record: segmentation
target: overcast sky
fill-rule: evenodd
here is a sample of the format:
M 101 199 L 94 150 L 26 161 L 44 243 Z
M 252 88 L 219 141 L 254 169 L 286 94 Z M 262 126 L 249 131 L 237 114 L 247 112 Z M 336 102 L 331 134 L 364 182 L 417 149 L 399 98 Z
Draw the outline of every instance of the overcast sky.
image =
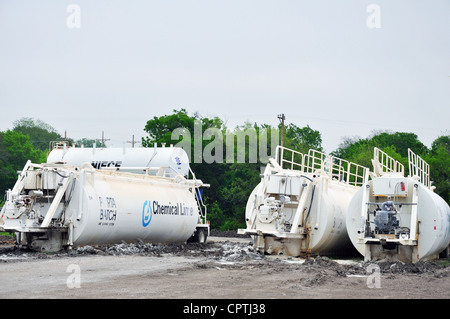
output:
M 348 0 L 273 0 L 269 1 L 253 0 L 88 0 L 84 1 L 40 0 L 0 0 L 0 132 L 12 127 L 14 121 L 24 117 L 40 119 L 72 138 L 101 138 L 102 130 L 112 146 L 122 146 L 122 142 L 147 135 L 143 130 L 147 120 L 183 108 L 209 117 L 217 116 L 225 120 L 230 128 L 248 121 L 278 125 L 277 114 L 285 113 L 287 123 L 310 127 L 321 132 L 326 152 L 336 149 L 342 137 L 357 135 L 365 139 L 373 130 L 390 130 L 416 133 L 428 147 L 433 140 L 450 129 L 450 0 L 416 1 L 412 0 L 378 1 Z

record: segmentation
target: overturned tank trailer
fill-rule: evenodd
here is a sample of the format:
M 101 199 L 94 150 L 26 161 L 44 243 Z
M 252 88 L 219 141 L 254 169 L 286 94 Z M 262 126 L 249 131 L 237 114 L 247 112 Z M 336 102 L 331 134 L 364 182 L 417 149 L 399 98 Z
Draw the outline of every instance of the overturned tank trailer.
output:
M 366 261 L 389 260 L 413 263 L 423 260 L 436 259 L 440 253 L 448 254 L 448 248 L 450 241 L 450 209 L 447 203 L 438 195 L 434 191 L 430 178 L 430 167 L 425 161 L 409 149 L 408 151 L 409 175 L 405 177 L 404 166 L 381 150 L 375 148 L 372 162 L 374 171 L 372 179 L 364 184 L 358 191 L 350 202 L 346 216 L 348 234 L 354 246 Z
M 366 184 L 368 177 L 368 168 L 310 149 L 307 155 L 281 146 L 277 146 L 275 159 L 270 159 L 261 178 L 261 182 L 255 187 L 248 200 L 245 215 L 247 229 L 239 229 L 238 233 L 252 235 L 257 250 L 266 254 L 282 254 L 292 256 L 326 254 L 342 255 L 354 251 L 346 230 L 345 215 L 349 202 L 361 185 Z
M 195 178 L 192 172 L 192 178 L 188 179 L 185 169 L 189 167 L 184 151 L 180 149 L 161 148 L 147 149 L 116 149 L 103 153 L 101 149 L 67 149 L 64 145 L 62 149 L 57 149 L 48 157 L 52 163 L 34 164 L 29 161 L 21 172 L 13 189 L 7 191 L 5 204 L 0 213 L 0 227 L 5 231 L 16 233 L 17 243 L 39 251 L 58 251 L 65 247 L 102 244 L 141 240 L 145 242 L 205 241 L 209 233 L 209 224 L 206 219 L 206 209 L 202 200 L 202 188 L 210 186 Z M 159 158 L 158 166 L 149 166 L 158 153 L 165 153 L 165 159 Z M 93 167 L 94 162 L 121 163 L 120 168 L 115 165 Z M 72 163 L 67 162 L 69 152 L 77 160 Z M 109 157 L 93 159 L 92 154 L 99 156 L 107 153 Z M 127 161 L 134 166 L 125 166 Z

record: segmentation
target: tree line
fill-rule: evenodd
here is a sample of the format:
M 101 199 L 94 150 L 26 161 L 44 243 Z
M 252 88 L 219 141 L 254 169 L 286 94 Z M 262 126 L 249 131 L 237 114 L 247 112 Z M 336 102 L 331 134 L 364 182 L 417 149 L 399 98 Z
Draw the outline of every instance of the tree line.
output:
M 154 143 L 161 144 L 182 146 L 190 156 L 192 170 L 198 178 L 211 185 L 204 193 L 204 200 L 208 210 L 208 215 L 212 228 L 224 230 L 236 229 L 245 226 L 245 208 L 250 193 L 260 181 L 260 176 L 269 156 L 274 156 L 274 149 L 279 142 L 279 134 L 282 127 L 246 122 L 234 128 L 228 128 L 223 120 L 218 117 L 204 117 L 197 113 L 189 114 L 184 108 L 159 117 L 155 116 L 147 122 L 143 129 L 148 135 L 142 139 L 142 147 L 153 147 Z M 339 147 L 330 154 L 372 169 L 373 147 L 378 148 L 408 167 L 407 150 L 410 149 L 430 164 L 430 174 L 436 188 L 435 192 L 450 203 L 450 135 L 439 136 L 429 148 L 419 141 L 416 134 L 404 132 L 374 132 L 368 138 L 344 137 Z M 14 129 L 0 132 L 0 191 L 3 195 L 7 189 L 12 188 L 17 178 L 17 171 L 22 169 L 27 160 L 38 163 L 45 162 L 48 154 L 50 141 L 64 139 L 54 128 L 42 121 L 28 118 L 24 118 L 14 122 Z M 307 126 L 301 127 L 289 122 L 284 129 L 284 146 L 306 154 L 310 148 L 323 152 L 321 133 Z M 94 139 L 83 139 L 69 142 L 91 148 L 94 143 L 101 148 L 99 142 Z M 260 154 L 267 155 L 254 157 L 256 146 Z M 230 148 L 230 141 L 238 147 Z
M 404 132 L 375 132 L 367 138 L 351 137 L 344 137 L 342 142 L 337 149 L 329 154 L 372 169 L 372 160 L 375 146 L 408 167 L 408 148 L 421 157 L 430 164 L 430 174 L 436 188 L 435 192 L 450 203 L 450 135 L 442 135 L 433 142 L 430 149 L 420 142 L 416 134 Z M 259 161 L 242 163 L 236 161 L 228 163 L 227 161 L 207 163 L 191 163 L 191 167 L 198 178 L 212 185 L 205 193 L 208 214 L 212 227 L 224 230 L 245 227 L 245 208 L 249 195 L 260 181 L 261 170 L 267 163 Z M 203 136 L 210 127 L 222 131 L 223 137 L 216 136 L 220 143 L 224 142 L 227 135 L 230 131 L 235 135 L 250 129 L 256 132 L 277 130 L 281 127 L 273 127 L 267 124 L 246 123 L 230 130 L 219 117 L 207 118 L 196 113 L 189 115 L 185 109 L 173 110 L 172 114 L 156 117 L 148 121 L 144 129 L 149 135 L 143 139 L 143 146 L 151 146 L 156 142 L 176 145 L 180 142 L 178 134 L 171 134 L 178 128 L 183 128 L 194 133 L 196 121 L 200 121 Z M 284 141 L 284 146 L 305 154 L 311 149 L 323 151 L 321 133 L 309 127 L 300 127 L 290 122 L 285 128 Z M 201 147 L 205 148 L 216 141 L 204 139 Z M 250 141 L 244 147 L 245 155 L 249 158 L 248 154 Z M 266 146 L 269 150 L 274 146 L 270 138 Z M 193 148 L 194 143 L 190 141 L 183 145 L 189 145 Z M 257 139 L 261 136 L 256 133 Z
M 13 187 L 17 179 L 17 171 L 21 171 L 28 160 L 34 163 L 42 163 L 46 161 L 50 146 L 50 142 L 64 139 L 52 126 L 39 119 L 28 118 L 24 117 L 14 122 L 12 130 L 0 131 L 0 193 L 3 194 L 9 189 Z M 84 138 L 76 141 L 69 139 L 66 141 L 71 144 L 83 145 L 86 147 L 92 147 L 95 142 L 97 147 L 102 145 L 99 142 L 93 139 Z M 4 199 L 3 195 L 0 198 L 0 207 Z

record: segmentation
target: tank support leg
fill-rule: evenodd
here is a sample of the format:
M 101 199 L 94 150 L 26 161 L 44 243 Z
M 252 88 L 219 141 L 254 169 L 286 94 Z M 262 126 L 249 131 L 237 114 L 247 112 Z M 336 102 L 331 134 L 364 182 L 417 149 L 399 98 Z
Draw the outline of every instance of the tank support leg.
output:
M 265 241 L 264 237 L 262 234 L 262 233 L 255 236 L 255 247 L 258 252 L 264 255 L 265 249 Z

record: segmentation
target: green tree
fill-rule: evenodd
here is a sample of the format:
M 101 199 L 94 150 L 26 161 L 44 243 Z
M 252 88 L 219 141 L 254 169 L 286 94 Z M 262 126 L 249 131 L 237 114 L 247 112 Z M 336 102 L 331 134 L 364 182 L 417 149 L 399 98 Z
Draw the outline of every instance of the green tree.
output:
M 84 138 L 80 139 L 75 142 L 76 146 L 77 147 L 81 147 L 82 145 L 85 147 L 92 148 L 94 145 L 94 143 L 96 147 L 101 147 L 102 145 L 103 144 L 99 141 L 95 139 L 91 139 Z
M 405 169 L 405 175 L 409 175 L 408 168 L 408 148 L 421 157 L 430 165 L 430 177 L 435 187 L 435 192 L 450 204 L 450 135 L 444 135 L 437 138 L 432 144 L 430 151 L 423 143 L 419 141 L 417 135 L 413 133 L 394 132 L 382 132 L 365 139 L 346 138 L 337 150 L 331 153 L 332 155 L 354 162 L 372 169 L 372 165 L 371 161 L 373 157 L 374 147 L 377 147 L 404 165 Z
M 223 122 L 217 116 L 212 119 L 202 117 L 197 113 L 190 117 L 185 109 L 183 108 L 180 110 L 173 110 L 173 114 L 161 116 L 160 117 L 154 116 L 152 120 L 147 121 L 144 131 L 150 135 L 142 139 L 142 143 L 144 147 L 152 147 L 155 142 L 159 144 L 164 143 L 168 145 L 179 142 L 179 139 L 172 139 L 173 132 L 177 129 L 186 129 L 194 138 L 195 122 L 196 121 L 200 122 L 202 135 L 206 129 L 214 127 L 215 128 L 222 129 Z
M 430 150 L 434 151 L 441 147 L 447 151 L 449 154 L 450 152 L 450 135 L 442 135 L 432 142 L 431 148 L 433 148 Z
M 50 142 L 57 140 L 61 138 L 60 134 L 50 125 L 38 119 L 28 118 L 25 117 L 18 120 L 13 123 L 13 131 L 19 132 L 30 137 L 30 140 L 34 147 L 43 151 L 48 151 Z
M 9 130 L 5 132 L 0 132 L 0 192 L 3 193 L 8 189 L 13 187 L 17 179 L 17 171 L 22 170 L 27 161 L 30 160 L 35 163 L 41 163 L 46 161 L 46 152 L 36 149 L 31 142 L 29 136 L 13 130 Z
M 344 138 L 343 143 L 334 151 L 330 154 L 337 157 L 342 158 L 347 160 L 372 169 L 372 160 L 374 152 L 374 148 L 376 147 L 385 152 L 390 156 L 399 161 L 406 167 L 408 166 L 408 147 L 417 154 L 426 154 L 428 151 L 427 147 L 421 142 L 418 139 L 417 135 L 413 133 L 396 132 L 394 133 L 382 132 L 365 139 L 349 138 Z
M 312 129 L 308 126 L 301 128 L 292 123 L 291 123 L 286 126 L 285 142 L 285 146 L 305 154 L 308 153 L 309 149 L 314 149 L 318 151 L 323 151 L 322 144 L 322 140 L 320 132 Z
M 439 195 L 450 204 L 450 135 L 444 135 L 439 137 L 432 143 L 431 150 L 428 154 L 423 156 L 423 158 L 430 166 L 430 173 L 433 184 L 436 187 L 435 192 Z
M 403 158 L 407 158 L 408 154 L 408 148 L 410 148 L 414 153 L 419 154 L 425 154 L 428 152 L 428 148 L 424 144 L 418 140 L 418 136 L 414 133 L 400 132 L 388 133 L 387 131 L 371 137 L 371 143 L 375 145 L 379 145 L 381 149 L 385 147 L 391 146 L 395 147 L 396 152 L 400 154 Z
M 226 128 L 223 121 L 217 117 L 210 118 L 202 117 L 197 113 L 191 115 L 184 109 L 179 110 L 173 110 L 173 114 L 156 117 L 148 121 L 144 129 L 150 136 L 143 138 L 143 147 L 152 147 L 155 142 L 159 145 L 162 143 L 181 145 L 190 155 L 191 162 L 190 166 L 198 178 L 211 185 L 204 193 L 209 219 L 213 228 L 224 230 L 235 229 L 239 227 L 245 227 L 245 208 L 250 194 L 260 181 L 261 166 L 265 166 L 269 156 L 274 156 L 271 151 L 277 145 L 272 145 L 273 141 L 279 142 L 279 129 L 266 124 L 259 125 L 255 123 L 247 122 L 232 129 Z M 314 148 L 321 150 L 321 140 L 320 133 L 308 127 L 302 128 L 289 124 L 285 140 L 288 146 L 304 149 Z M 200 152 L 200 161 L 195 155 L 200 151 L 194 152 L 194 144 L 201 147 Z M 216 157 L 216 152 L 224 151 Z M 212 161 L 208 160 L 208 156 L 216 160 Z M 213 136 L 209 134 L 212 128 Z M 194 140 L 200 136 L 200 141 Z M 272 135 L 277 138 L 272 140 Z M 233 147 L 228 149 L 231 143 Z
M 256 163 L 233 163 L 228 166 L 222 177 L 222 182 L 217 191 L 217 201 L 222 205 L 221 209 L 226 212 L 229 218 L 228 217 L 227 221 L 219 227 L 223 230 L 235 229 L 241 227 L 245 227 L 245 211 L 247 202 L 251 193 L 261 180 L 260 175 L 260 164 Z

